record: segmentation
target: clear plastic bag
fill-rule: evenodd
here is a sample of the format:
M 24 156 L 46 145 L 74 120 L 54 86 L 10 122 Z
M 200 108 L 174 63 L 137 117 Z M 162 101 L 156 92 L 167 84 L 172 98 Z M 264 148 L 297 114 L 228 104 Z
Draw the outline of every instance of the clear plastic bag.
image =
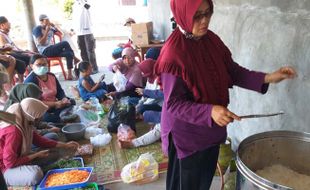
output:
M 128 141 L 134 139 L 135 137 L 135 133 L 130 127 L 130 126 L 124 124 L 120 124 L 118 128 L 118 130 L 117 134 L 118 140 L 124 141 Z
M 126 85 L 127 81 L 127 79 L 118 69 L 113 76 L 113 84 L 116 89 L 116 91 L 120 92 L 125 90 Z
M 141 184 L 148 183 L 154 181 L 158 179 L 158 164 L 154 158 L 151 153 L 147 153 L 140 155 L 140 156 L 137 161 L 128 164 L 123 168 L 121 173 L 121 177 L 124 183 L 130 183 Z

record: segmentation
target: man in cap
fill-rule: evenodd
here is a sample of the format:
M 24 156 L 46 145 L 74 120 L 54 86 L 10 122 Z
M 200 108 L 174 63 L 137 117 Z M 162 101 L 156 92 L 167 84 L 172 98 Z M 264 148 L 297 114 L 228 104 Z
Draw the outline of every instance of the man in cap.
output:
M 92 74 L 94 74 L 98 73 L 98 68 L 97 64 L 95 51 L 96 43 L 92 30 L 92 25 L 90 11 L 91 6 L 89 5 L 89 1 L 85 0 L 76 0 L 73 7 L 73 19 L 75 19 L 75 28 L 77 36 L 77 41 L 79 48 L 81 52 L 80 53 L 82 60 L 91 63 L 92 67 Z
M 73 65 L 73 61 L 76 65 L 79 61 L 79 59 L 75 57 L 74 52 L 71 47 L 69 43 L 67 41 L 63 41 L 56 43 L 53 42 L 53 37 L 55 33 L 60 32 L 60 30 L 56 28 L 54 24 L 50 22 L 50 21 L 47 15 L 43 14 L 42 13 L 39 17 L 40 25 L 36 26 L 33 30 L 32 33 L 35 39 L 35 43 L 40 54 L 42 54 L 48 57 L 65 57 L 66 59 L 68 73 L 67 77 L 68 81 L 73 79 L 72 71 Z

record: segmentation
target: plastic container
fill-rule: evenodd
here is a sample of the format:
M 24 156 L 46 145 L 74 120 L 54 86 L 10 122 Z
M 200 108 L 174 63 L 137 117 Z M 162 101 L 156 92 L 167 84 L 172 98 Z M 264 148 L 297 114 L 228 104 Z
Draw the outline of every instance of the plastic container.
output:
M 82 167 L 86 166 L 84 164 L 83 158 L 81 157 L 74 157 L 71 159 L 76 160 L 77 160 L 81 162 L 81 167 Z
M 73 123 L 65 125 L 62 129 L 62 131 L 65 135 L 66 136 L 67 140 L 79 140 L 84 138 L 85 131 L 86 127 L 84 124 L 80 123 Z
M 66 162 L 71 160 L 72 161 L 76 161 L 80 163 L 78 167 L 84 167 L 84 162 L 82 157 L 74 157 L 67 160 L 63 159 L 61 159 L 54 163 L 46 166 L 43 166 L 42 169 L 44 173 L 48 172 L 50 170 L 55 169 L 68 168 L 70 167 L 66 167 L 68 164 L 64 164 L 64 162 L 67 163 Z
M 92 173 L 93 169 L 93 167 L 81 167 L 77 168 L 73 168 L 57 169 L 56 169 L 48 171 L 44 177 L 39 185 L 38 189 L 43 190 L 55 190 L 70 189 L 79 187 L 83 187 L 87 186 L 87 183 Z M 64 185 L 59 186 L 45 187 L 46 181 L 49 175 L 56 173 L 62 173 L 67 171 L 71 171 L 72 170 L 83 170 L 89 172 L 89 174 L 86 180 L 78 183 L 75 183 Z
M 88 184 L 84 187 L 77 188 L 71 189 L 69 190 L 84 190 L 88 188 L 88 189 L 92 188 L 91 189 L 99 190 L 97 183 L 93 182 L 91 183 L 86 183 Z

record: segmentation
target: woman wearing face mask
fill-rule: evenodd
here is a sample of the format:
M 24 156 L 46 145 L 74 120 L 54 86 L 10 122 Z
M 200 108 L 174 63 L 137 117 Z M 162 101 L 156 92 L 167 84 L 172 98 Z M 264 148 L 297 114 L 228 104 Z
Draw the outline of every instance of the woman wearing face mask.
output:
M 40 87 L 43 93 L 40 99 L 42 101 L 47 105 L 49 109 L 43 117 L 43 121 L 57 123 L 61 122 L 59 115 L 62 110 L 72 105 L 75 105 L 75 100 L 67 98 L 56 76 L 52 73 L 48 72 L 48 62 L 45 56 L 40 54 L 36 54 L 31 57 L 30 61 L 30 65 L 33 71 L 29 74 L 24 83 L 33 83 Z
M 225 142 L 227 134 L 226 130 L 226 126 L 236 120 L 240 120 L 240 117 L 228 109 L 229 99 L 229 93 L 228 89 L 235 85 L 247 89 L 262 93 L 267 93 L 269 83 L 277 83 L 283 80 L 293 78 L 297 75 L 295 71 L 292 67 L 283 67 L 272 73 L 266 73 L 251 71 L 238 65 L 232 58 L 231 52 L 217 35 L 208 29 L 211 18 L 214 10 L 212 0 L 171 0 L 170 4 L 173 15 L 178 26 L 169 37 L 161 51 L 160 55 L 155 66 L 155 72 L 159 76 L 163 90 L 164 96 L 164 101 L 162 109 L 161 126 L 161 134 L 163 151 L 169 155 L 169 159 L 166 188 L 175 190 L 178 189 L 189 189 L 194 190 L 209 189 L 215 170 L 219 152 L 219 144 Z
M 32 98 L 25 98 L 20 103 L 16 103 L 10 106 L 7 110 L 7 112 L 16 114 L 16 124 L 12 124 L 4 122 L 0 122 L 0 168 L 8 185 L 17 186 L 28 186 L 38 184 L 43 177 L 43 173 L 39 165 L 31 165 L 31 164 L 43 158 L 48 160 L 49 150 L 43 150 L 35 153 L 31 152 L 31 145 L 33 144 L 42 148 L 50 148 L 54 147 L 58 148 L 75 149 L 79 146 L 78 143 L 72 141 L 67 143 L 53 141 L 40 136 L 33 129 L 33 123 L 37 120 L 41 118 L 48 108 L 44 103 L 39 100 Z

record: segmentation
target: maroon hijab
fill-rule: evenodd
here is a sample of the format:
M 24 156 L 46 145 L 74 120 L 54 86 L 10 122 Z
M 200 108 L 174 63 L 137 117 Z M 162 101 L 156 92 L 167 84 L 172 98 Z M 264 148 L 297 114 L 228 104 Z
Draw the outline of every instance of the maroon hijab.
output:
M 156 75 L 154 73 L 154 66 L 156 61 L 152 59 L 147 59 L 143 61 L 138 65 L 138 66 L 142 72 L 143 73 L 142 75 L 143 77 L 147 77 L 148 81 L 153 84 L 154 80 L 156 79 Z
M 217 104 L 225 106 L 229 103 L 229 96 L 228 89 L 231 85 L 231 80 L 228 74 L 228 70 L 229 64 L 233 61 L 231 57 L 231 53 L 218 36 L 209 30 L 206 35 L 197 40 L 187 37 L 178 27 L 170 36 L 162 49 L 160 56 L 157 61 L 155 67 L 155 74 L 159 76 L 162 73 L 169 73 L 174 75 L 183 79 L 189 89 L 193 94 L 195 102 L 202 103 Z M 170 5 L 175 19 L 179 27 L 181 27 L 186 33 L 190 34 L 193 27 L 193 18 L 202 1 L 203 0 L 171 0 Z M 206 0 L 210 3 L 211 10 L 213 13 L 213 4 L 212 0 Z

